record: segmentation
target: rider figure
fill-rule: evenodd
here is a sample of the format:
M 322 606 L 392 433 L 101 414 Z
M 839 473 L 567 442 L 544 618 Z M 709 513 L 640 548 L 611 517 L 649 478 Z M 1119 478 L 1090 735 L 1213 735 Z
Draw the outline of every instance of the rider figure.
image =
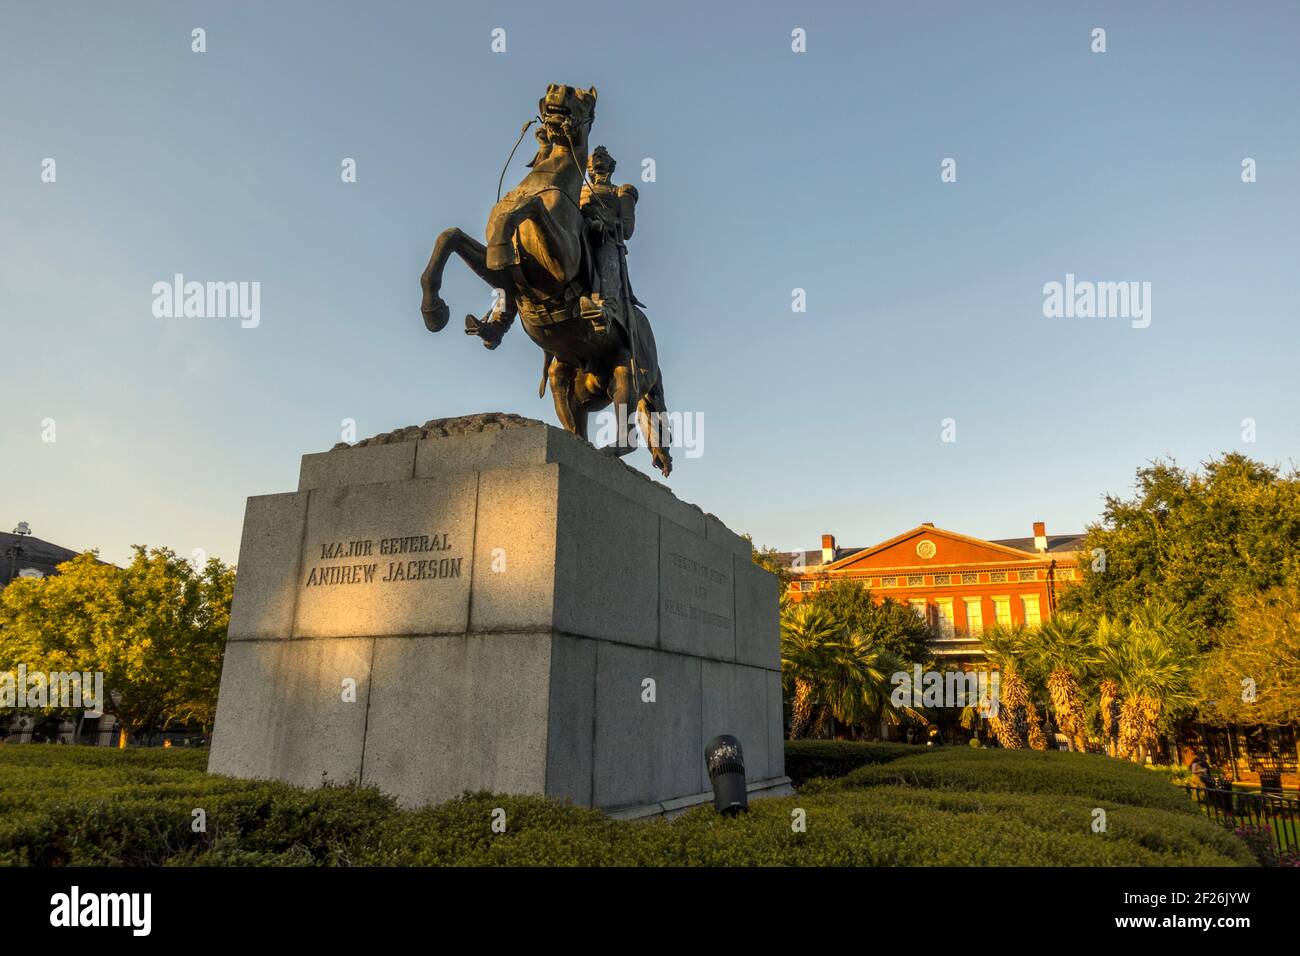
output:
M 581 296 L 580 313 L 590 320 L 598 333 L 604 333 L 610 320 L 619 327 L 625 339 L 629 337 L 629 312 L 632 304 L 640 304 L 631 292 L 626 269 L 626 240 L 632 236 L 635 225 L 635 206 L 638 199 L 637 190 L 631 184 L 615 185 L 610 181 L 617 164 L 604 146 L 597 146 L 588 159 L 588 183 L 583 186 L 580 202 L 592 244 L 595 262 L 593 287 L 589 295 Z
M 590 182 L 582 186 L 580 204 L 593 252 L 592 289 L 579 300 L 579 313 L 591 322 L 594 332 L 603 336 L 611 320 L 626 341 L 632 340 L 627 315 L 632 305 L 643 305 L 632 292 L 626 269 L 626 240 L 630 238 L 635 228 L 635 206 L 638 200 L 637 190 L 631 184 L 615 185 L 610 181 L 617 164 L 604 146 L 597 146 L 588 159 L 587 169 Z M 466 316 L 466 332 L 481 338 L 488 349 L 496 348 L 513 323 L 518 309 L 508 297 L 499 292 L 494 308 L 480 320 Z

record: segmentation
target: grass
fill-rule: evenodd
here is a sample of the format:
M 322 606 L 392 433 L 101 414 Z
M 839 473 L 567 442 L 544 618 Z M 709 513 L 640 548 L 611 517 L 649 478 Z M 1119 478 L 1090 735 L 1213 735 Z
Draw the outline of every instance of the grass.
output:
M 956 747 L 917 753 L 915 747 L 885 763 L 867 763 L 841 777 L 809 779 L 798 796 L 754 801 L 749 814 L 726 819 L 701 806 L 672 821 L 618 822 L 594 811 L 535 798 L 472 793 L 434 807 L 404 811 L 373 789 L 338 787 L 307 791 L 277 783 L 241 781 L 204 774 L 206 751 L 112 749 L 23 745 L 0 747 L 0 865 L 626 865 L 630 866 L 825 865 L 1165 865 L 1210 866 L 1249 865 L 1254 859 L 1241 841 L 1202 817 L 1179 789 L 1133 765 L 1081 754 L 968 750 Z M 506 832 L 493 832 L 492 819 L 497 809 L 505 812 Z M 1105 832 L 1092 831 L 1098 808 L 1106 813 Z M 195 809 L 204 810 L 205 828 L 195 833 Z M 838 758 L 823 749 L 815 759 L 836 763 Z

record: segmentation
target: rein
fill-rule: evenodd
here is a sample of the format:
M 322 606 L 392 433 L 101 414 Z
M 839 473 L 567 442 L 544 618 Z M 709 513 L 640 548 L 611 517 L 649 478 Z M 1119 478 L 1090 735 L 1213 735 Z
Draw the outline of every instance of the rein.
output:
M 518 139 L 512 148 L 499 177 L 497 196 L 497 202 L 500 202 L 502 188 L 505 174 L 517 150 L 528 130 L 533 124 L 542 122 L 538 115 L 522 125 Z M 567 130 L 564 134 L 570 151 L 570 159 L 575 168 L 579 173 L 582 184 L 591 188 L 593 185 L 582 168 L 577 164 L 574 146 Z M 557 186 L 547 186 L 537 191 L 538 194 L 549 191 L 559 191 L 581 213 L 581 207 L 563 189 Z

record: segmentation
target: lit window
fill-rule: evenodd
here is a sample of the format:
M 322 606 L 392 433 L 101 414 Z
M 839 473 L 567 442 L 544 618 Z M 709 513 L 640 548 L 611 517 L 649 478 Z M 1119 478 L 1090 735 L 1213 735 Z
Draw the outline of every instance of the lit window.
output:
M 998 625 L 1009 627 L 1012 623 L 1010 603 L 1010 597 L 994 597 L 993 600 L 995 611 L 995 620 Z
M 890 577 L 885 577 L 881 578 L 881 587 L 893 587 L 897 586 L 897 578 L 892 576 Z
M 1056 573 L 1058 579 L 1063 580 L 1074 580 L 1075 574 L 1074 569 L 1070 568 L 1066 568 L 1064 569 L 1058 569 Z
M 936 574 L 934 577 L 934 585 L 949 585 L 951 582 L 951 576 L 948 574 Z
M 961 575 L 963 584 L 978 584 L 978 573 L 974 572 L 965 572 Z
M 1039 599 L 1038 595 L 1026 595 L 1021 598 L 1024 611 L 1024 621 L 1027 626 L 1032 627 L 1038 626 L 1041 622 Z
M 994 571 L 990 573 L 990 583 L 1006 583 L 1006 571 Z
M 922 620 L 926 620 L 926 601 L 923 599 L 911 599 L 908 603 L 912 609 Z
M 1035 581 L 1037 574 L 1035 570 L 1022 570 L 1018 572 L 1018 580 L 1022 582 L 1031 581 Z
M 980 598 L 964 599 L 968 635 L 976 637 L 981 635 L 983 630 L 982 607 Z
M 942 638 L 952 638 L 954 634 L 953 602 L 950 598 L 935 601 L 937 611 L 939 630 Z
M 907 578 L 907 587 L 918 587 L 923 586 L 923 575 L 909 575 Z

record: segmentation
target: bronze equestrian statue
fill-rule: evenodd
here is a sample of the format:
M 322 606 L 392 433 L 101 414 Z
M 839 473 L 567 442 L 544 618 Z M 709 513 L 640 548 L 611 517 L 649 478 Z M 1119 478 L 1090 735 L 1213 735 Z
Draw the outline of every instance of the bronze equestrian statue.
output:
M 539 104 L 538 150 L 524 179 L 494 205 L 487 223 L 486 246 L 456 227 L 440 233 L 421 279 L 423 319 L 431 333 L 445 328 L 451 311 L 439 295 L 444 269 L 453 252 L 498 293 L 498 300 L 483 320 L 467 314 L 465 333 L 479 337 L 490 350 L 496 348 L 519 314 L 527 335 L 545 351 L 540 396 L 549 382 L 558 418 L 566 430 L 587 439 L 587 415 L 613 405 L 619 424 L 619 440 L 602 450 L 614 455 L 626 455 L 634 446 L 625 424 L 634 412 L 655 465 L 666 477 L 671 471 L 667 410 L 653 332 L 628 282 L 624 243 L 633 231 L 636 189 L 610 183 L 615 162 L 601 146 L 589 157 L 589 138 L 597 97 L 596 90 L 551 84 Z M 589 168 L 593 178 L 589 184 L 583 172 Z

